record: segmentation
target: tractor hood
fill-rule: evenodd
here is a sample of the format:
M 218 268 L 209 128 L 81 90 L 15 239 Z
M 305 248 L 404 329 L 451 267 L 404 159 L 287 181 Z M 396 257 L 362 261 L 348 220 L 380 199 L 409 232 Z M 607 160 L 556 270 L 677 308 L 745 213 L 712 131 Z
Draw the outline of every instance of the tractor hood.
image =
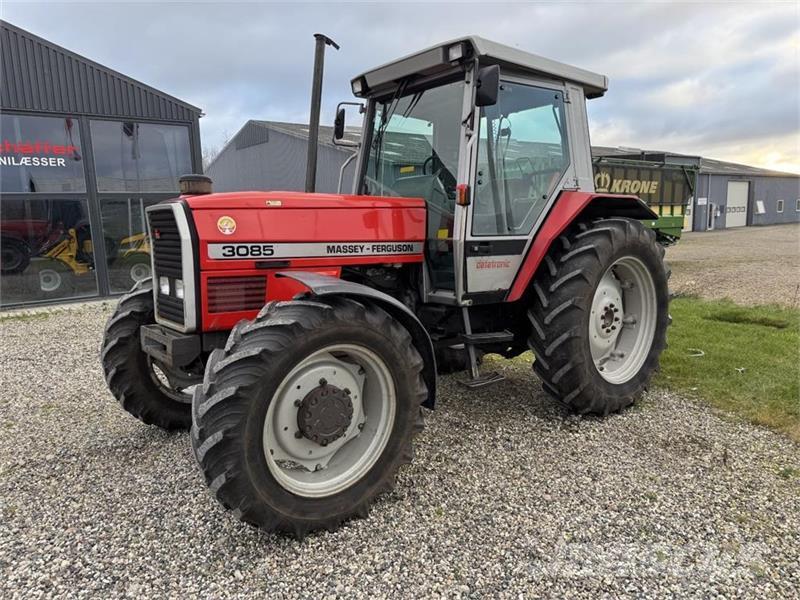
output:
M 202 271 L 232 271 L 271 267 L 263 261 L 280 261 L 280 267 L 338 267 L 350 261 L 358 264 L 422 261 L 422 245 L 426 237 L 426 205 L 423 199 L 289 192 L 234 192 L 182 196 L 181 201 L 188 205 L 197 236 L 200 267 Z
M 381 208 L 393 209 L 402 208 L 425 208 L 424 200 L 416 198 L 395 198 L 316 193 L 269 191 L 271 192 L 232 192 L 182 196 L 192 210 L 222 210 L 251 209 L 269 210 L 276 209 L 315 209 L 319 210 Z

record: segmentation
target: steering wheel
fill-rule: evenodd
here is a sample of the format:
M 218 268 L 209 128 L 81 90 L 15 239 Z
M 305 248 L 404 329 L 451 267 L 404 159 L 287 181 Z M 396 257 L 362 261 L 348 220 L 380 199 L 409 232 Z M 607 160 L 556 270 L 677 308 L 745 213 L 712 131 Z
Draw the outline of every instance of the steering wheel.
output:
M 436 156 L 432 154 L 432 155 L 427 158 L 426 159 L 423 163 L 422 168 L 422 174 L 428 174 L 427 171 L 427 167 L 430 162 L 431 168 L 431 172 L 430 174 L 434 174 L 434 168 L 433 170 L 434 163 Z

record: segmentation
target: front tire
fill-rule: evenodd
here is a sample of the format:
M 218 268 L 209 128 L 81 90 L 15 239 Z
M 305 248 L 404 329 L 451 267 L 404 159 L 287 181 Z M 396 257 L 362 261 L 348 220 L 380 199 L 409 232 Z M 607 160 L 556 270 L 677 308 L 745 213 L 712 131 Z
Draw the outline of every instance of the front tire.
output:
M 224 350 L 216 350 L 209 360 L 203 385 L 196 389 L 193 404 L 192 446 L 206 480 L 219 502 L 238 518 L 269 531 L 287 532 L 301 538 L 309 531 L 321 528 L 332 530 L 351 517 L 365 516 L 376 496 L 393 488 L 398 468 L 412 459 L 412 435 L 422 428 L 420 405 L 428 395 L 422 376 L 423 362 L 407 330 L 378 306 L 343 298 L 315 298 L 267 304 L 253 321 L 243 321 L 234 328 Z
M 151 278 L 138 282 L 129 293 L 121 298 L 106 326 L 101 354 L 102 368 L 110 391 L 126 411 L 143 422 L 169 430 L 187 430 L 191 425 L 191 383 L 199 383 L 201 375 L 188 372 L 172 371 L 154 362 L 140 347 L 140 327 L 155 323 L 152 283 Z
M 582 414 L 606 415 L 631 405 L 647 386 L 666 344 L 669 294 L 667 284 L 669 272 L 664 262 L 664 248 L 658 243 L 654 232 L 635 220 L 624 218 L 608 218 L 576 225 L 554 242 L 536 276 L 533 284 L 528 315 L 531 325 L 529 345 L 537 357 L 532 367 L 541 379 L 545 390 L 572 410 Z

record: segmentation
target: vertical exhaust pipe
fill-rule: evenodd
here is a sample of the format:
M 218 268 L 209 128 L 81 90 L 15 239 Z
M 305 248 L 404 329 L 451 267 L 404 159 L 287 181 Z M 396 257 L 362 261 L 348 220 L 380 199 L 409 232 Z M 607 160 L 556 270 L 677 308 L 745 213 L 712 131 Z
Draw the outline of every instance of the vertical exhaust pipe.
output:
M 321 103 L 324 63 L 325 48 L 328 44 L 338 50 L 339 46 L 333 40 L 317 32 L 314 36 L 316 41 L 314 62 L 309 126 L 308 147 L 305 192 L 314 192 L 317 166 L 317 160 Z

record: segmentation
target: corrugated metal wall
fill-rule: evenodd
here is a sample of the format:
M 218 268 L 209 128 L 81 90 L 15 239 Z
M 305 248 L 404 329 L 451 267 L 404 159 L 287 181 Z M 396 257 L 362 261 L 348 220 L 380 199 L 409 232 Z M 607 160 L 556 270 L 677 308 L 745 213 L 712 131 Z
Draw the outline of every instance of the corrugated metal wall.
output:
M 0 108 L 9 109 L 55 112 L 176 121 L 193 121 L 199 117 L 200 110 L 138 82 L 113 71 L 5 22 L 0 20 Z
M 240 149 L 237 148 L 236 138 L 226 147 L 206 169 L 206 174 L 212 178 L 214 190 L 219 192 L 257 190 L 303 191 L 305 183 L 305 173 L 307 154 L 307 141 L 275 130 L 271 130 L 261 138 L 269 140 L 259 143 L 251 143 Z M 332 193 L 336 192 L 340 167 L 350 154 L 346 150 L 320 145 L 319 149 L 316 182 L 316 191 Z M 355 160 L 346 169 L 342 190 L 346 194 L 351 192 Z M 249 122 L 243 129 L 249 142 L 254 141 L 253 124 Z

